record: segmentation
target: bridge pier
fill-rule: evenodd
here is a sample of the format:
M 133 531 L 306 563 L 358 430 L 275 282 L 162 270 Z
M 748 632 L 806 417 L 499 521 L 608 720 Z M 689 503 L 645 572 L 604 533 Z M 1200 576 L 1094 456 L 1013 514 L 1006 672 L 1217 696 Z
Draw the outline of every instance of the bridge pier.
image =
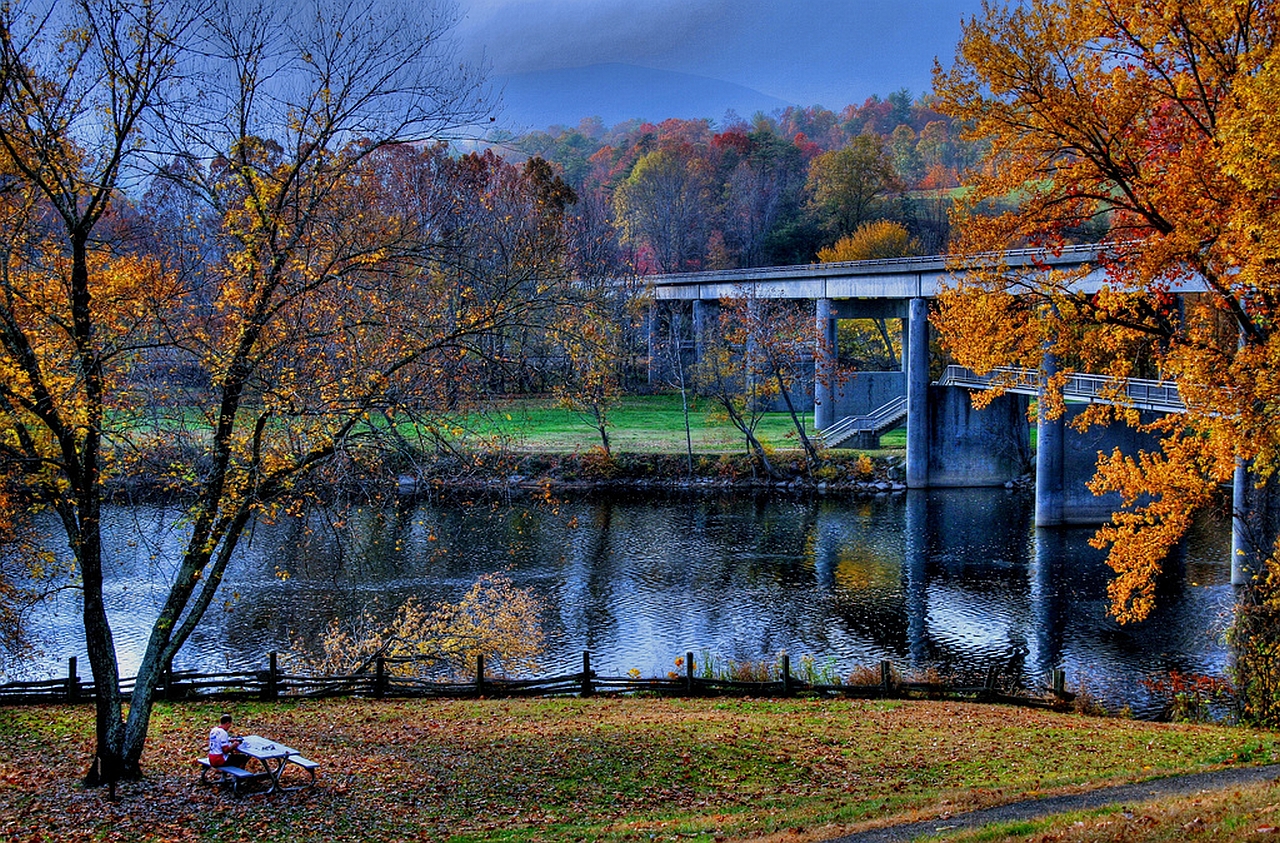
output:
M 927 299 L 920 297 L 910 298 L 904 355 L 907 363 L 907 432 L 905 477 L 908 488 L 926 488 L 929 484 L 929 388 L 930 384 L 928 358 L 929 343 L 928 306 Z
M 1037 412 L 1037 445 L 1035 459 L 1035 523 L 1037 527 L 1054 526 L 1064 524 L 1064 461 L 1065 415 L 1049 419 L 1044 398 L 1046 382 L 1058 372 L 1057 356 L 1047 352 L 1043 357 L 1039 381 Z
M 1256 485 L 1258 479 L 1246 463 L 1239 462 L 1236 469 L 1233 486 L 1232 525 L 1232 552 L 1231 573 L 1233 585 L 1248 585 L 1263 569 L 1265 561 L 1275 548 L 1277 536 L 1280 536 L 1280 497 L 1274 484 L 1269 481 L 1260 486 Z
M 705 340 L 709 321 L 718 318 L 718 303 L 696 300 L 692 301 L 692 315 L 693 364 L 697 365 L 702 361 L 705 351 Z
M 1109 454 L 1117 448 L 1124 454 L 1136 454 L 1140 451 L 1152 452 L 1159 449 L 1159 437 L 1121 424 L 1092 428 L 1081 433 L 1071 427 L 1071 420 L 1085 410 L 1081 405 L 1069 405 L 1061 418 L 1051 421 L 1040 417 L 1037 427 L 1038 433 L 1036 460 L 1036 527 L 1101 524 L 1109 520 L 1112 514 L 1123 507 L 1118 491 L 1095 496 L 1086 485 L 1095 474 L 1099 454 Z M 1144 410 L 1141 415 L 1142 421 L 1152 421 L 1153 412 Z
M 832 298 L 820 298 L 815 301 L 816 337 L 814 356 L 814 425 L 817 430 L 825 430 L 835 422 L 835 409 L 838 373 L 837 323 Z

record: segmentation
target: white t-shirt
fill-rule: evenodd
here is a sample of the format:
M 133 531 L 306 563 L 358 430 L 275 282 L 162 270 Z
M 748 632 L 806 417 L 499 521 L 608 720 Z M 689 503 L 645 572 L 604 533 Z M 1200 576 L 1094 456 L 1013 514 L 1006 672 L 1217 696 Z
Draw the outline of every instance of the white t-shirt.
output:
M 209 741 L 209 755 L 227 755 L 230 748 L 230 744 L 231 740 L 228 732 L 219 725 L 214 727 L 210 732 Z

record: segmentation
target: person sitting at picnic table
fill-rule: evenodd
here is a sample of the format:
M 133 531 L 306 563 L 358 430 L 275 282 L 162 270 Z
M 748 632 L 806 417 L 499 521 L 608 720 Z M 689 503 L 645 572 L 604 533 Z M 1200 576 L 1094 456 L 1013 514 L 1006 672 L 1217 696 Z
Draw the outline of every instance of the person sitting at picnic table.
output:
M 211 730 L 209 737 L 209 762 L 213 767 L 229 766 L 243 767 L 249 756 L 234 752 L 241 744 L 241 738 L 232 738 L 229 734 L 228 729 L 232 722 L 232 716 L 228 714 L 222 714 L 220 719 L 220 723 Z

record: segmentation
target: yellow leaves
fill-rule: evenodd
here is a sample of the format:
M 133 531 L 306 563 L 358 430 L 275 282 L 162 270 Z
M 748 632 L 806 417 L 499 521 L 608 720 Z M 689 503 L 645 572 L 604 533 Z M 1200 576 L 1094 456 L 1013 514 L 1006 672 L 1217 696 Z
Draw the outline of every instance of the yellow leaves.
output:
M 1201 438 L 1178 428 L 1163 439 L 1161 453 L 1141 453 L 1132 458 L 1117 451 L 1099 458 L 1098 473 L 1088 486 L 1096 494 L 1118 491 L 1128 509 L 1113 514 L 1111 523 L 1101 528 L 1091 542 L 1097 548 L 1111 547 L 1107 562 L 1118 575 L 1109 586 L 1113 614 L 1122 622 L 1143 620 L 1154 606 L 1155 578 L 1170 548 L 1184 535 L 1195 513 L 1214 500 L 1219 484 L 1229 477 L 1235 463 L 1203 450 Z
M 441 603 L 429 609 L 413 597 L 400 606 L 389 623 L 379 625 L 370 614 L 344 623 L 334 619 L 322 639 L 319 657 L 307 651 L 297 654 L 318 674 L 343 674 L 367 667 L 369 660 L 381 654 L 391 662 L 390 669 L 403 675 L 428 674 L 442 664 L 460 676 L 469 674 L 479 653 L 487 656 L 487 667 L 515 672 L 535 670 L 543 639 L 539 615 L 543 606 L 530 590 L 517 588 L 507 574 L 493 573 L 480 576 L 458 603 Z
M 940 110 L 970 122 L 970 136 L 990 144 L 983 162 L 968 181 L 959 227 L 957 264 L 981 251 L 1102 240 L 1104 284 L 1072 289 L 1073 278 L 1042 271 L 1017 279 L 998 272 L 978 274 L 941 298 L 937 319 L 946 346 L 961 362 L 980 371 L 1003 365 L 1038 367 L 1041 351 L 1052 350 L 1063 371 L 1176 380 L 1189 413 L 1151 428 L 1163 436 L 1161 453 L 1102 458 L 1092 489 L 1120 492 L 1128 507 L 1096 536 L 1118 574 L 1111 591 L 1115 614 L 1122 619 L 1142 618 L 1150 610 L 1154 580 L 1167 548 L 1184 533 L 1190 513 L 1230 477 L 1237 459 L 1250 459 L 1263 478 L 1280 465 L 1280 436 L 1273 421 L 1280 409 L 1280 353 L 1275 338 L 1280 297 L 1280 74 L 1275 20 L 1267 5 L 1239 0 L 1033 0 L 1010 8 L 987 7 L 981 18 L 966 25 L 954 68 L 934 71 Z M 1090 410 L 1080 423 L 1140 423 L 1132 408 Z M 1207 285 L 1205 294 L 1176 296 L 1177 285 L 1189 280 Z M 1050 413 L 1061 409 L 1060 378 L 1050 381 Z
M 823 262 L 870 260 L 910 256 L 919 252 L 919 243 L 912 239 L 908 231 L 901 223 L 884 220 L 865 222 L 851 233 L 842 238 L 833 246 L 818 250 L 818 261 Z

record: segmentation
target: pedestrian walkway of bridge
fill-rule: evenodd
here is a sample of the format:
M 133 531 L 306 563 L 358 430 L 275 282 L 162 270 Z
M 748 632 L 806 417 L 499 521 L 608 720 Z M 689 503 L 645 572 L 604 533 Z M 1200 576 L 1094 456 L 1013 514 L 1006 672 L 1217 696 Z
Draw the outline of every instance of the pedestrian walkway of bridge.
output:
M 1187 408 L 1180 396 L 1176 382 L 1165 380 L 1135 379 L 1118 379 L 1107 376 L 1076 373 L 1069 375 L 1063 387 L 1063 397 L 1070 402 L 1121 404 L 1139 409 L 1165 413 L 1185 413 Z M 905 397 L 897 397 L 868 414 L 844 417 L 820 433 L 826 447 L 872 447 L 866 443 L 901 425 L 907 418 L 907 403 Z M 1000 386 L 1007 392 L 1035 397 L 1043 384 L 1039 370 L 1005 367 L 999 367 L 982 376 L 959 365 L 948 365 L 936 385 L 985 390 Z
M 1103 523 L 1124 504 L 1117 491 L 1095 496 L 1089 485 L 1100 454 L 1152 452 L 1161 446 L 1154 433 L 1122 424 L 1082 431 L 1070 426 L 1071 419 L 1086 403 L 1113 402 L 1147 413 L 1184 413 L 1187 409 L 1174 382 L 1133 380 L 1120 383 L 1103 375 L 1072 374 L 1066 385 L 1067 412 L 1058 419 L 1039 413 L 1033 450 L 1027 422 L 1029 405 L 1044 381 L 1059 371 L 1059 362 L 1048 348 L 1039 371 L 999 370 L 984 376 L 953 368 L 936 384 L 930 377 L 930 300 L 972 273 L 996 269 L 1005 275 L 1010 291 L 1035 289 L 1051 273 L 1053 284 L 1069 284 L 1070 291 L 1088 296 L 1114 282 L 1100 263 L 1098 245 L 1079 245 L 1056 250 L 1029 249 L 969 257 L 963 264 L 951 256 L 943 256 L 657 275 L 643 279 L 652 297 L 649 319 L 650 364 L 654 366 L 665 324 L 682 348 L 687 340 L 696 363 L 723 299 L 780 299 L 812 302 L 815 322 L 812 387 L 813 421 L 829 447 L 875 447 L 879 434 L 906 423 L 905 485 L 911 489 L 1003 485 L 1030 474 L 1034 465 L 1037 527 Z M 1280 505 L 1252 481 L 1247 464 L 1239 463 L 1233 485 L 1232 582 L 1244 582 L 1272 545 L 1271 511 Z M 862 372 L 849 379 L 838 364 L 837 324 L 846 318 L 901 322 L 901 371 Z M 1168 292 L 1175 296 L 1204 293 L 1204 281 L 1191 273 L 1173 283 Z M 1006 389 L 980 412 L 972 405 L 971 390 L 991 388 L 997 382 Z

